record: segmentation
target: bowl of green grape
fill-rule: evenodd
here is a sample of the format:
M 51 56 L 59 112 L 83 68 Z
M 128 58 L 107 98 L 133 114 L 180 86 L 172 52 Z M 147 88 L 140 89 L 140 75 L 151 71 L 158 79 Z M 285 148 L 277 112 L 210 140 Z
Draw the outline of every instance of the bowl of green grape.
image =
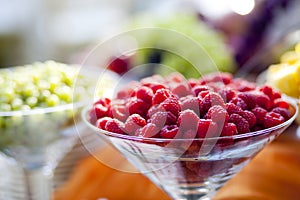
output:
M 38 62 L 28 65 L 5 68 L 0 70 L 0 151 L 6 156 L 15 160 L 17 164 L 21 166 L 24 172 L 25 181 L 26 199 L 51 199 L 51 182 L 52 172 L 59 161 L 72 146 L 78 137 L 75 123 L 81 123 L 80 114 L 81 108 L 86 104 L 85 100 L 91 98 L 91 95 L 101 95 L 111 89 L 115 79 L 116 75 L 112 73 L 94 69 L 85 69 L 81 66 L 69 65 L 52 61 Z M 96 82 L 99 77 L 104 80 L 101 89 L 94 87 Z

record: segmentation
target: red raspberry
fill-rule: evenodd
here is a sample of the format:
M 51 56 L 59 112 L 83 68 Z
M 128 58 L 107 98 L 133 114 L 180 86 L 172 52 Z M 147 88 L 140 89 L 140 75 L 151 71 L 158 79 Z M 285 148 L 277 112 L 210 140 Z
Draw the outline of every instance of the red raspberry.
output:
M 125 123 L 125 129 L 126 133 L 130 134 L 134 133 L 137 129 L 142 127 L 146 125 L 146 120 L 138 114 L 133 114 L 131 115 L 127 118 L 127 119 Z
M 239 78 L 235 78 L 237 79 L 233 79 L 231 85 L 230 83 L 230 87 L 232 87 L 232 88 L 241 92 L 251 91 L 256 89 L 256 87 L 255 83 L 252 83 L 246 80 Z
M 183 99 L 181 102 L 181 109 L 182 111 L 185 110 L 189 109 L 194 111 L 199 117 L 200 113 L 200 101 L 198 97 L 190 97 Z
M 231 114 L 229 118 L 228 122 L 234 123 L 236 126 L 239 134 L 250 132 L 250 129 L 248 121 L 238 114 Z
M 178 84 L 171 90 L 173 94 L 178 96 L 179 98 L 182 97 L 189 95 L 191 95 L 192 94 L 191 89 L 189 86 L 189 85 L 183 83 L 179 83 L 181 84 Z
M 202 90 L 204 91 L 200 91 L 197 96 L 198 97 L 201 99 L 202 99 L 210 93 L 210 91 L 208 90 Z
M 165 81 L 163 77 L 160 75 L 157 74 L 147 77 L 144 78 L 139 81 L 144 85 L 147 85 L 161 83 Z
M 126 99 L 135 95 L 135 88 L 137 88 L 141 86 L 141 84 L 140 83 L 136 81 L 133 81 L 129 83 L 126 87 L 119 91 L 118 92 L 116 96 L 117 96 L 117 99 Z
M 105 130 L 105 126 L 107 122 L 108 121 L 113 119 L 109 117 L 104 117 L 99 119 L 98 119 L 96 123 L 96 126 L 101 129 Z
M 147 112 L 147 117 L 150 118 L 151 118 L 151 116 L 158 112 L 165 112 L 165 109 L 158 104 L 151 106 Z
M 200 84 L 198 80 L 196 79 L 190 78 L 188 81 L 189 86 L 193 88 L 194 87 Z
M 198 123 L 197 136 L 199 138 L 205 138 L 216 137 L 219 136 L 215 134 L 217 134 L 218 127 L 217 124 L 210 119 L 200 119 Z
M 238 133 L 236 125 L 233 123 L 225 123 L 222 130 L 221 135 L 222 136 L 232 136 L 237 134 Z
M 106 98 L 102 98 L 100 99 L 96 102 L 95 102 L 93 106 L 94 113 L 95 113 L 97 118 L 99 118 L 107 116 L 107 114 L 108 114 L 111 101 L 110 99 Z
M 143 127 L 139 129 L 137 129 L 136 133 L 135 131 L 135 135 L 138 136 L 149 138 L 155 138 L 159 137 L 159 134 L 160 130 L 156 125 L 152 123 L 149 123 L 147 124 Z
M 233 114 L 234 113 L 238 114 L 239 112 L 244 111 L 242 109 L 233 103 L 226 103 L 226 109 L 229 115 Z
M 257 120 L 255 114 L 254 114 L 251 112 L 247 110 L 243 111 L 242 111 L 238 113 L 240 115 L 245 119 L 248 121 L 249 125 L 250 129 L 251 128 L 255 125 Z
M 123 122 L 127 119 L 129 115 L 129 111 L 127 107 L 128 106 L 122 105 L 112 105 L 111 108 L 109 116 L 113 118 L 115 118 Z
M 211 90 L 211 88 L 207 86 L 203 85 L 195 85 L 192 89 L 192 90 L 196 97 L 197 95 L 198 97 L 198 94 L 202 91 L 207 91 Z
M 256 120 L 259 125 L 260 123 L 260 125 L 264 123 L 264 119 L 266 114 L 267 114 L 267 110 L 263 109 L 265 108 L 258 107 L 256 107 L 251 110 L 254 115 L 255 115 L 257 120 Z
M 179 130 L 178 126 L 176 125 L 168 125 L 164 126 L 160 132 L 161 139 L 162 138 L 171 139 L 175 138 Z
M 172 96 L 173 96 L 170 90 L 168 89 L 158 89 L 155 93 L 152 99 L 152 104 L 155 105 L 155 104 L 159 104 L 168 98 Z
M 249 110 L 253 109 L 256 105 L 256 96 L 253 94 L 249 92 L 241 92 L 236 96 L 242 99 L 247 105 L 247 109 Z
M 115 57 L 112 59 L 111 60 L 108 66 L 108 70 L 109 69 L 121 75 L 122 74 L 123 74 L 128 71 L 130 64 L 130 57 L 128 56 L 123 55 L 119 57 Z
M 279 91 L 273 90 L 273 100 L 278 99 L 276 98 L 281 98 L 281 93 Z
M 219 123 L 224 124 L 224 122 L 227 122 L 229 118 L 229 116 L 225 108 L 219 105 L 214 105 L 216 106 L 212 106 L 208 111 L 204 118 L 208 119 L 212 119 L 215 122 L 219 124 Z
M 170 74 L 166 77 L 166 82 L 177 83 L 181 83 L 187 80 L 185 78 L 181 73 L 175 72 Z
M 150 123 L 156 124 L 158 128 L 160 128 L 164 126 L 165 125 L 175 124 L 177 120 L 176 116 L 170 112 L 155 112 L 157 113 L 153 114 L 149 120 Z
M 218 92 L 225 102 L 228 102 L 237 95 L 235 93 L 232 89 L 228 88 L 225 88 L 218 90 Z
M 152 103 L 153 93 L 152 89 L 148 87 L 144 86 L 143 86 L 139 88 L 138 89 L 136 92 L 136 97 L 143 100 L 145 102 L 150 104 Z
M 180 113 L 180 114 L 177 121 L 177 125 L 183 133 L 184 132 L 187 130 L 195 130 L 196 132 L 198 125 L 199 117 L 191 110 L 185 110 Z
M 225 108 L 225 104 L 222 98 L 219 94 L 214 92 L 211 92 L 205 96 L 200 103 L 200 115 L 203 116 L 206 114 L 210 107 L 214 106 L 215 105 L 219 105 Z
M 130 115 L 135 113 L 140 115 L 142 116 L 146 116 L 147 112 L 147 111 L 150 107 L 150 104 L 148 104 L 142 100 L 140 99 L 134 98 L 134 97 L 130 99 L 128 103 L 128 107 L 129 113 Z
M 236 105 L 242 109 L 242 110 L 246 110 L 248 106 L 247 105 L 245 102 L 245 101 L 238 97 L 234 97 L 229 103 L 232 103 Z
M 282 117 L 279 113 L 271 112 L 273 111 L 269 112 L 265 115 L 264 122 L 264 128 L 269 128 L 280 124 L 284 122 L 285 121 L 283 115 Z
M 257 105 L 266 109 L 266 110 L 270 110 L 272 106 L 272 103 L 269 97 L 266 95 L 262 93 L 258 93 L 256 96 L 256 101 Z
M 282 116 L 283 116 L 285 120 L 286 120 L 290 119 L 291 115 L 289 111 L 287 110 L 289 109 L 278 107 L 275 108 L 274 109 L 273 107 L 272 112 L 278 113 Z
M 204 75 L 200 80 L 200 84 L 203 85 L 206 83 L 215 82 L 221 82 L 225 84 L 229 84 L 231 82 L 232 78 L 232 74 L 223 72 L 222 73 L 218 72 L 214 73 L 212 73 Z
M 178 116 L 181 109 L 180 106 L 179 101 L 175 98 L 169 98 L 165 100 L 159 105 L 165 109 L 165 111 L 168 111 L 175 115 L 176 117 Z
M 122 122 L 121 122 L 116 119 L 110 119 L 112 120 L 108 120 L 105 125 L 105 130 L 109 131 L 109 132 L 121 134 L 125 134 L 123 130 L 122 131 L 123 126 Z
M 270 100 L 273 100 L 274 98 L 274 94 L 273 90 L 270 86 L 264 85 L 265 86 L 261 86 L 259 89 L 259 91 L 261 91 L 262 92 L 270 98 Z
M 275 99 L 274 101 L 274 105 L 272 106 L 277 107 L 288 109 L 289 109 L 289 104 L 285 101 L 281 99 Z

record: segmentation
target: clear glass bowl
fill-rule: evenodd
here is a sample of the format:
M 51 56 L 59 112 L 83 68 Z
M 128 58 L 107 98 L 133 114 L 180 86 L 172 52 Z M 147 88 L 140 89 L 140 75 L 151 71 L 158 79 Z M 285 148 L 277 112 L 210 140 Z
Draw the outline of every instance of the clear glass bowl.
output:
M 294 115 L 287 121 L 279 125 L 263 130 L 233 136 L 198 139 L 175 139 L 145 138 L 118 134 L 105 131 L 98 128 L 89 122 L 88 115 L 90 108 L 85 108 L 82 113 L 83 120 L 99 137 L 99 139 L 103 139 L 114 146 L 139 170 L 157 185 L 167 192 L 172 199 L 210 199 L 223 184 L 232 177 L 246 165 L 248 161 L 252 158 L 267 144 L 273 140 L 287 128 L 295 119 L 298 113 L 298 109 L 295 104 L 291 102 L 292 108 Z

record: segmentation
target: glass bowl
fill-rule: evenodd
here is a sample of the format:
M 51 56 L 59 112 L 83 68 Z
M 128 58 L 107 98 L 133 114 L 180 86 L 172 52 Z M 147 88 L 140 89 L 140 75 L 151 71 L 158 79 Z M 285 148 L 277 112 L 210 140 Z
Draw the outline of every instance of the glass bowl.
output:
M 89 122 L 89 114 L 90 108 L 85 108 L 82 113 L 83 119 L 90 129 L 102 139 L 116 147 L 132 164 L 158 186 L 164 190 L 173 199 L 210 199 L 223 184 L 231 178 L 245 166 L 249 160 L 255 156 L 264 146 L 273 140 L 285 130 L 295 119 L 298 114 L 298 108 L 293 101 L 291 105 L 293 115 L 290 119 L 279 125 L 263 130 L 238 135 L 199 139 L 174 139 L 146 138 L 119 134 L 105 131 L 98 128 Z

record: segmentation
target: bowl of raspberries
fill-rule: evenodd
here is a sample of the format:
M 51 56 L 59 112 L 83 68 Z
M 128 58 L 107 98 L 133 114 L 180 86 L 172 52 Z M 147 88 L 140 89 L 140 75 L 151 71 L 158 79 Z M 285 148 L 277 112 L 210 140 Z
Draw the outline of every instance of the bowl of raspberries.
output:
M 216 190 L 236 173 L 268 143 L 274 139 L 286 129 L 295 119 L 299 109 L 294 102 L 284 98 L 281 93 L 269 86 L 260 86 L 241 78 L 233 78 L 232 74 L 219 72 L 205 75 L 198 79 L 185 79 L 181 74 L 173 73 L 166 77 L 155 75 L 132 82 L 116 93 L 114 98 L 98 98 L 94 103 L 83 110 L 82 115 L 84 122 L 102 139 L 112 144 L 135 166 L 148 177 L 167 191 L 175 198 L 182 198 L 184 194 L 190 194 L 192 187 L 197 194 L 202 186 Z

